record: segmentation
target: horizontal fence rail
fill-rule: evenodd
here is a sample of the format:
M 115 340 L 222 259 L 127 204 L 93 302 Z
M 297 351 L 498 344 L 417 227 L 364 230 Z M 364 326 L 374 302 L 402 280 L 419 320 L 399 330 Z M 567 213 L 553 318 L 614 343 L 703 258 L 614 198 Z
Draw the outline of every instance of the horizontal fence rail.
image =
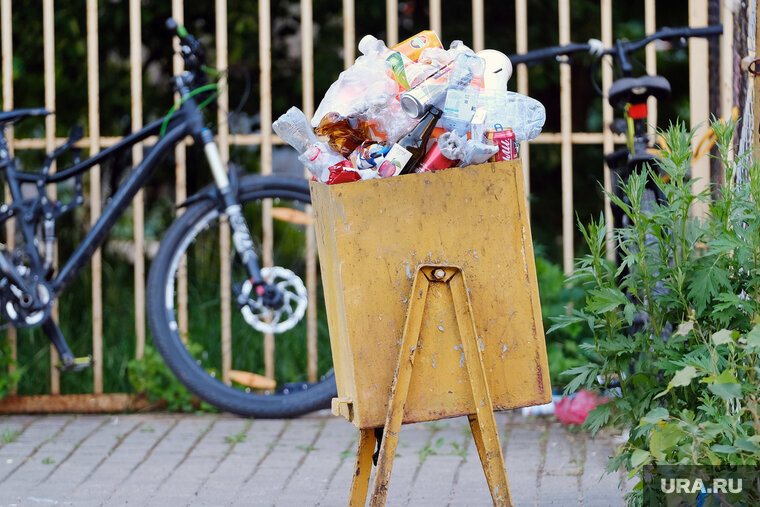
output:
M 561 202 L 556 203 L 556 213 L 561 216 L 562 258 L 564 272 L 572 272 L 574 252 L 573 147 L 581 145 L 599 145 L 607 154 L 625 140 L 609 130 L 614 110 L 602 98 L 602 132 L 574 132 L 571 111 L 574 87 L 585 86 L 589 83 L 573 83 L 570 66 L 559 65 L 560 131 L 543 133 L 528 146 L 525 142 L 520 148 L 527 188 L 530 192 L 531 154 L 555 144 L 561 150 Z M 118 393 L 103 393 L 103 377 L 115 373 L 103 370 L 104 356 L 109 353 L 103 338 L 103 321 L 117 309 L 104 307 L 103 293 L 114 288 L 103 287 L 103 262 L 99 251 L 92 260 L 91 274 L 93 382 L 91 395 L 69 395 L 62 398 L 58 372 L 53 366 L 57 359 L 51 347 L 49 396 L 25 396 L 0 402 L 0 412 L 62 410 L 120 410 L 144 406 L 133 397 Z M 269 0 L 258 1 L 258 34 L 258 56 L 260 133 L 231 134 L 226 117 L 230 102 L 226 86 L 220 86 L 217 140 L 223 160 L 229 161 L 231 147 L 259 146 L 261 174 L 273 172 L 273 146 L 284 144 L 272 132 L 273 96 L 272 25 L 272 7 Z M 123 138 L 101 134 L 100 98 L 102 93 L 98 61 L 111 48 L 99 47 L 99 33 L 107 28 L 102 2 L 87 0 L 86 9 L 88 135 L 75 145 L 89 150 L 90 155 L 119 142 Z M 134 231 L 134 328 L 123 333 L 135 342 L 135 357 L 143 357 L 146 342 L 145 303 L 145 198 L 140 191 L 132 204 Z M 142 128 L 144 109 L 144 57 L 142 16 L 152 2 L 128 1 L 131 113 L 132 131 Z M 309 118 L 315 110 L 314 57 L 315 33 L 312 0 L 303 0 L 299 3 L 301 95 L 301 107 Z M 691 125 L 696 126 L 708 119 L 707 41 L 693 40 L 689 42 Z M 12 23 L 13 7 L 11 0 L 0 0 L 2 35 L 2 98 L 4 111 L 14 108 L 13 61 L 24 61 L 24 54 L 14 53 L 13 35 L 25 29 Z M 54 0 L 43 0 L 41 15 L 43 19 L 40 50 L 44 51 L 44 106 L 55 111 L 57 90 L 66 85 L 55 81 L 55 69 L 63 64 L 55 60 Z M 721 112 L 724 116 L 735 104 L 732 88 L 735 69 L 731 30 L 734 16 L 744 15 L 722 2 L 721 17 L 728 34 L 721 44 Z M 230 15 L 227 0 L 214 0 L 215 23 L 207 23 L 204 41 L 213 39 L 214 60 L 219 69 L 228 68 Z M 342 0 L 343 65 L 348 68 L 355 60 L 357 39 L 364 35 L 356 32 L 356 0 Z M 44 138 L 14 138 L 13 128 L 6 131 L 12 150 L 50 150 L 67 140 L 56 136 L 56 115 L 46 117 Z M 506 29 L 488 21 L 485 0 L 473 0 L 471 39 L 463 41 L 476 50 L 485 48 L 487 32 Z M 515 49 L 520 53 L 528 51 L 528 25 L 548 20 L 529 19 L 529 0 L 514 0 Z M 222 350 L 230 351 L 230 315 L 233 309 L 230 299 L 229 259 L 222 256 Z M 312 304 L 308 311 L 308 330 L 303 346 L 308 357 L 309 379 L 317 379 L 317 311 Z M 378 33 L 384 30 L 389 46 L 399 41 L 400 5 L 397 0 L 385 0 L 385 25 L 374 27 Z M 559 45 L 574 40 L 571 0 L 557 0 L 558 18 L 555 25 Z M 174 194 L 177 204 L 187 198 L 187 156 L 185 143 L 176 149 Z M 307 281 L 310 302 L 316 299 L 317 281 L 316 250 L 312 227 L 308 228 L 306 249 Z M 262 259 L 264 267 L 273 265 L 273 235 L 272 202 L 265 203 L 261 226 L 264 232 Z M 447 41 L 447 14 L 440 0 L 431 0 L 425 4 L 428 25 Z M 599 35 L 606 47 L 613 43 L 613 0 L 600 0 Z M 90 225 L 100 216 L 101 171 L 97 166 L 89 176 Z M 684 20 L 693 26 L 707 25 L 708 0 L 690 0 Z M 177 284 L 180 310 L 178 321 L 181 329 L 187 329 L 187 282 L 181 269 Z M 519 64 L 509 87 L 527 95 L 531 90 L 528 68 Z M 645 32 L 656 31 L 656 0 L 643 0 Z M 273 335 L 264 336 L 267 376 L 273 376 L 275 341 Z M 183 0 L 171 0 L 171 14 L 181 25 L 186 17 Z M 658 70 L 654 45 L 646 48 L 646 72 L 653 74 Z M 709 166 L 706 160 L 695 165 L 694 175 L 709 182 Z M 608 89 L 613 79 L 611 65 L 602 65 L 602 88 Z M 230 251 L 230 230 L 221 228 L 219 240 L 221 251 Z M 602 205 L 608 226 L 608 241 L 612 240 L 610 200 L 605 197 Z M 133 150 L 135 164 L 141 159 L 144 147 L 153 145 L 157 138 L 149 138 Z M 17 353 L 17 331 L 11 328 L 5 332 L 15 358 Z M 657 120 L 657 106 L 651 98 L 648 121 L 653 127 Z M 603 187 L 608 191 L 613 189 L 609 169 L 603 168 Z M 11 221 L 6 227 L 7 249 L 14 248 Z M 182 71 L 182 59 L 175 55 L 172 68 L 175 73 Z M 229 379 L 230 357 L 224 357 L 223 379 Z M 61 319 L 77 318 L 70 315 L 60 315 Z M 418 25 L 413 32 L 429 28 Z

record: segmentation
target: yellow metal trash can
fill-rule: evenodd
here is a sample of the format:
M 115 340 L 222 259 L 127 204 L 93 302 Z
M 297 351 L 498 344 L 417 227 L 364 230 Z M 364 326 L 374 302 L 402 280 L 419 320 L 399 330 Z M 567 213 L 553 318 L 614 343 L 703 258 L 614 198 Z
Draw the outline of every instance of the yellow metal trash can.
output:
M 399 369 L 404 367 L 402 346 L 405 328 L 414 315 L 418 322 L 411 348 L 413 366 L 402 410 L 404 423 L 475 414 L 483 402 L 475 401 L 466 359 L 463 338 L 462 309 L 467 304 L 493 410 L 503 410 L 550 402 L 551 393 L 531 237 L 520 161 L 515 160 L 413 175 L 330 186 L 312 181 L 311 188 L 315 225 L 338 393 L 332 409 L 361 429 L 382 427 L 390 420 L 389 401 Z M 458 298 L 453 282 L 458 282 L 467 295 Z M 434 283 L 436 271 L 446 283 Z M 412 300 L 421 301 L 412 313 Z

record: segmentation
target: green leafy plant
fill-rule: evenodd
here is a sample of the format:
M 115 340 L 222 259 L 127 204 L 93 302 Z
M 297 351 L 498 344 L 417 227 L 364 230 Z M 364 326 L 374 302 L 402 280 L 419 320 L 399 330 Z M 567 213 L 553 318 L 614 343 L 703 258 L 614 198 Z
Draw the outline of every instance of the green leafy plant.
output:
M 17 368 L 17 362 L 12 358 L 11 349 L 11 343 L 4 339 L 0 341 L 0 399 L 10 394 L 20 379 L 22 374 L 22 369 Z
M 613 391 L 611 383 L 619 381 L 618 396 L 591 412 L 584 425 L 594 433 L 605 424 L 629 429 L 628 440 L 611 459 L 607 469 L 611 472 L 625 466 L 632 478 L 647 464 L 760 465 L 760 420 L 758 416 L 760 355 L 760 165 L 746 156 L 731 160 L 730 149 L 735 123 L 712 122 L 728 183 L 740 166 L 748 170 L 749 182 L 719 187 L 712 198 L 711 189 L 694 193 L 695 180 L 686 178 L 691 164 L 691 140 L 693 135 L 680 122 L 663 133 L 667 145 L 661 165 L 668 178 L 662 178 L 651 170 L 633 174 L 622 188 L 628 200 L 610 197 L 629 219 L 630 227 L 616 230 L 622 261 L 619 269 L 605 261 L 605 226 L 602 218 L 580 227 L 591 252 L 578 261 L 573 280 L 587 291 L 585 304 L 557 318 L 551 331 L 581 324 L 593 340 L 582 347 L 599 361 L 571 368 L 567 393 L 581 388 Z M 651 202 L 651 184 L 655 184 L 668 200 L 665 204 Z M 641 482 L 627 498 L 631 505 L 642 504 Z M 709 212 L 704 219 L 693 218 L 696 205 L 708 206 Z
M 538 255 L 536 259 L 536 268 L 544 326 L 548 330 L 550 323 L 549 316 L 558 315 L 565 312 L 566 307 L 576 307 L 583 303 L 584 291 L 577 285 L 569 285 L 565 283 L 565 277 L 561 267 Z M 547 351 L 551 382 L 554 389 L 562 389 L 566 383 L 566 378 L 560 373 L 588 362 L 588 358 L 580 346 L 584 337 L 582 323 L 572 323 L 567 326 L 556 331 L 547 337 Z
M 207 412 L 216 410 L 210 405 L 201 401 L 187 390 L 176 378 L 166 365 L 154 347 L 146 345 L 143 358 L 130 360 L 127 367 L 130 382 L 135 390 L 146 395 L 151 403 L 166 403 L 166 410 L 182 412 L 202 411 Z M 192 355 L 200 354 L 203 352 L 199 345 L 190 343 L 189 348 Z
M 20 433 L 17 429 L 13 428 L 9 428 L 5 427 L 0 432 L 0 444 L 6 444 L 14 442 L 18 437 Z
M 234 444 L 244 442 L 246 438 L 246 433 L 243 431 L 236 434 L 227 435 L 225 438 L 225 442 L 228 444 Z

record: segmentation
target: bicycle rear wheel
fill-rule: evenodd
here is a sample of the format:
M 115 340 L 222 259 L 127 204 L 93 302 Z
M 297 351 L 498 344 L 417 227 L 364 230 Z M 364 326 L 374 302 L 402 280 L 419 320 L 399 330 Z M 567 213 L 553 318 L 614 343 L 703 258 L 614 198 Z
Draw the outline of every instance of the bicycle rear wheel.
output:
M 253 238 L 256 251 L 261 255 L 262 235 L 262 209 L 266 202 L 272 202 L 274 219 L 273 242 L 273 268 L 262 268 L 262 274 L 275 277 L 288 295 L 283 320 L 289 319 L 274 336 L 274 375 L 266 377 L 265 342 L 263 333 L 255 329 L 257 323 L 267 325 L 266 318 L 256 312 L 255 296 L 251 297 L 247 273 L 230 243 L 223 252 L 220 247 L 220 228 L 227 227 L 226 219 L 211 200 L 205 199 L 190 205 L 166 232 L 150 271 L 148 286 L 148 318 L 155 345 L 171 370 L 186 387 L 200 398 L 219 408 L 239 415 L 266 418 L 294 417 L 329 405 L 336 392 L 321 285 L 317 287 L 317 365 L 316 378 L 309 379 L 307 363 L 307 321 L 305 283 L 306 265 L 305 246 L 308 218 L 304 212 L 311 199 L 306 180 L 269 176 L 246 176 L 239 183 L 239 201 Z M 220 265 L 223 255 L 230 259 L 230 286 L 224 287 Z M 230 295 L 231 313 L 228 325 L 225 321 L 220 295 L 224 289 Z M 181 279 L 183 270 L 187 278 L 187 312 L 183 317 Z M 228 351 L 222 337 L 227 331 L 230 337 Z

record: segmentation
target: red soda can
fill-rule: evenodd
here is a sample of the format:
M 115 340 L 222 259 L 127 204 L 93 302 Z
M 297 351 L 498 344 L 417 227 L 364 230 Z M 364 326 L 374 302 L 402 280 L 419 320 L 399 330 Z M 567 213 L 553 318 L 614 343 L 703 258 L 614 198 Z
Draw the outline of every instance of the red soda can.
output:
M 422 162 L 415 170 L 416 173 L 429 172 L 449 168 L 456 162 L 442 155 L 438 147 L 438 143 L 435 143 L 426 154 Z
M 495 155 L 489 159 L 490 162 L 494 162 L 508 160 L 513 160 L 517 158 L 517 155 L 515 143 L 515 135 L 511 128 L 507 128 L 503 131 L 489 130 L 487 131 L 486 136 L 490 145 L 496 145 L 499 149 Z

